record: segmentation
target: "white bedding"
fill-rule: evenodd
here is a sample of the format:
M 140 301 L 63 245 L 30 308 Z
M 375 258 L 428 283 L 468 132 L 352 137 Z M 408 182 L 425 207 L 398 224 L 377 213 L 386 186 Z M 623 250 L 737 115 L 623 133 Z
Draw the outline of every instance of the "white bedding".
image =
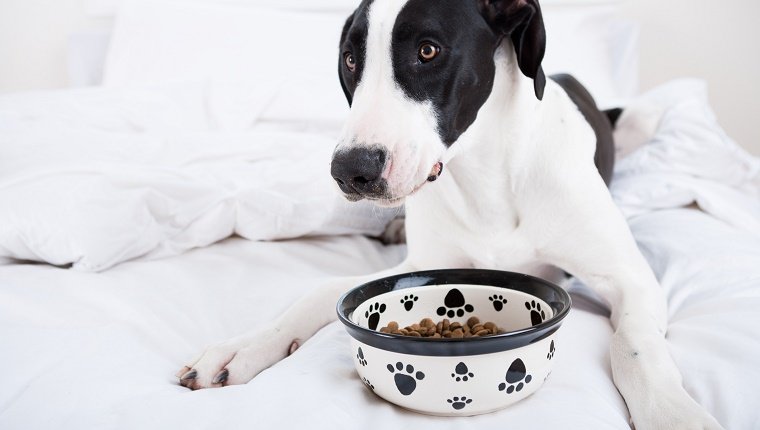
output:
M 575 308 L 560 331 L 556 367 L 545 387 L 526 401 L 498 413 L 467 419 L 433 418 L 406 412 L 377 399 L 357 380 L 345 332 L 337 323 L 328 326 L 293 355 L 246 385 L 192 393 L 177 385 L 173 373 L 205 345 L 230 337 L 280 313 L 292 300 L 329 277 L 373 272 L 401 260 L 404 247 L 385 247 L 361 236 L 329 237 L 258 243 L 237 238 L 168 258 L 125 262 L 99 274 L 35 264 L 0 264 L 0 429 L 51 429 L 283 428 L 352 429 L 514 428 L 519 429 L 581 428 L 628 429 L 627 409 L 611 381 L 607 350 L 611 331 L 603 310 L 581 285 L 573 285 Z M 698 86 L 687 85 L 666 100 L 651 97 L 665 111 L 656 139 L 620 161 L 613 190 L 643 251 L 668 293 L 671 320 L 668 335 L 672 352 L 684 376 L 684 386 L 728 429 L 751 429 L 760 427 L 757 387 L 760 383 L 758 330 L 760 320 L 760 235 L 753 221 L 759 220 L 760 162 L 744 153 L 719 130 Z M 0 198 L 16 191 L 24 200 L 4 200 L 0 208 L 6 216 L 0 230 L 9 233 L 8 223 L 26 220 L 6 215 L 23 203 L 60 215 L 62 203 L 52 194 L 22 194 L 9 179 L 41 169 L 49 175 L 58 160 L 65 165 L 107 166 L 108 156 L 123 156 L 130 166 L 160 164 L 161 154 L 176 151 L 171 139 L 161 140 L 160 150 L 109 152 L 83 139 L 78 153 L 55 147 L 48 141 L 35 152 L 4 143 L 0 148 L 17 158 L 0 158 L 3 171 Z M 155 100 L 117 94 L 130 103 L 103 102 L 100 118 L 63 110 L 55 117 L 43 113 L 47 106 L 76 106 L 65 95 L 16 97 L 14 105 L 44 111 L 36 119 L 60 131 L 98 132 L 121 127 L 128 127 Z M 249 137 L 199 131 L 182 142 L 225 162 L 256 155 L 257 148 L 234 146 Z M 31 233 L 44 231 L 42 244 L 71 240 L 79 236 L 43 223 L 28 223 Z M 20 115 L 1 125 L 15 137 L 37 136 Z M 256 184 L 262 192 L 295 191 L 279 180 Z M 206 174 L 245 181 L 249 177 L 223 167 Z M 114 95 L 76 92 L 76 100 L 97 103 Z M 284 143 L 301 147 L 298 140 L 318 136 L 285 134 Z M 192 166 L 183 146 L 179 166 Z M 192 242 L 204 236 L 200 228 L 186 237 Z M 60 142 L 70 144 L 70 136 L 63 135 Z M 153 187 L 156 175 L 144 179 Z M 113 222 L 107 215 L 92 219 Z M 172 253 L 186 249 L 183 242 Z M 696 202 L 699 208 L 682 208 Z
M 330 276 L 365 273 L 389 266 L 403 257 L 403 247 L 386 248 L 361 237 L 337 237 L 268 243 L 235 239 L 164 260 L 128 262 L 103 273 L 93 274 L 36 265 L 0 266 L 0 367 L 4 384 L 0 385 L 0 429 L 90 429 L 247 428 L 381 429 L 488 428 L 546 429 L 555 428 L 627 429 L 627 411 L 610 378 L 607 349 L 611 330 L 605 317 L 596 313 L 576 295 L 576 307 L 561 329 L 556 366 L 545 387 L 521 404 L 495 414 L 465 419 L 444 419 L 416 415 L 387 404 L 367 391 L 356 377 L 346 334 L 338 323 L 328 326 L 294 355 L 265 372 L 247 385 L 192 393 L 178 386 L 172 373 L 204 345 L 232 336 L 262 321 L 273 318 L 301 294 Z M 684 374 L 686 387 L 729 429 L 757 429 L 756 387 L 760 377 L 756 365 L 760 352 L 755 333 L 760 322 L 760 266 L 756 265 L 760 242 L 697 210 L 682 209 L 657 212 L 636 218 L 631 227 L 670 295 L 672 316 L 669 335 L 672 352 Z
M 235 234 L 254 240 L 284 239 L 311 235 L 364 233 L 378 236 L 397 211 L 379 209 L 367 203 L 350 204 L 338 194 L 328 171 L 335 138 L 327 132 L 263 131 L 258 128 L 227 132 L 214 125 L 216 92 L 204 86 L 188 84 L 156 88 L 117 90 L 97 89 L 0 97 L 0 258 L 42 261 L 86 271 L 99 271 L 137 257 L 156 258 L 175 255 L 192 248 L 205 246 Z

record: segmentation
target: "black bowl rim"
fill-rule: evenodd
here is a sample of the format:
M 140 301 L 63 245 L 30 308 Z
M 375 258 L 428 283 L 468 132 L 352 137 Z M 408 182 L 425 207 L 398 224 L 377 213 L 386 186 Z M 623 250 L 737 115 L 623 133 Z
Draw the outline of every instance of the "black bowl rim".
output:
M 572 303 L 570 296 L 565 290 L 553 283 L 543 279 L 520 273 L 496 270 L 474 269 L 442 269 L 406 273 L 377 279 L 358 286 L 343 294 L 338 301 L 336 308 L 339 320 L 345 325 L 349 334 L 359 342 L 384 350 L 406 354 L 428 356 L 466 356 L 493 353 L 519 348 L 539 341 L 555 333 L 570 310 Z M 348 317 L 360 303 L 382 294 L 404 289 L 446 284 L 459 284 L 480 285 L 508 289 L 525 293 L 538 298 L 549 304 L 554 312 L 553 316 L 540 324 L 523 329 L 492 336 L 455 339 L 443 339 L 421 338 L 383 333 L 359 326 L 351 321 Z M 388 289 L 370 297 L 365 297 L 351 309 L 346 303 L 349 298 L 365 289 L 374 287 Z M 418 284 L 397 285 L 399 280 L 422 282 Z

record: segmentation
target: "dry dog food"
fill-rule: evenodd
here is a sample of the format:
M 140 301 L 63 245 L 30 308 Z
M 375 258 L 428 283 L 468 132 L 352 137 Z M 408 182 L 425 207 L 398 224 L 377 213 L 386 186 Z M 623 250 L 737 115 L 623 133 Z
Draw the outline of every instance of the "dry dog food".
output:
M 487 322 L 482 324 L 477 317 L 471 317 L 464 324 L 457 322 L 451 323 L 447 318 L 436 323 L 430 318 L 424 318 L 418 323 L 413 324 L 404 328 L 400 328 L 398 323 L 394 321 L 389 322 L 387 326 L 381 328 L 380 332 L 385 333 L 416 337 L 437 338 L 466 338 L 478 336 L 488 336 L 503 333 L 493 322 Z

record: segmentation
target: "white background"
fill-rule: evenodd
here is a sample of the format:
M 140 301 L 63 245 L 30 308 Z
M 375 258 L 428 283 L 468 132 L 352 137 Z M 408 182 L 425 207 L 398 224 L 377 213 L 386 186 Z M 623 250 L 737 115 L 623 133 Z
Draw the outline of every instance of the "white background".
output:
M 760 129 L 754 121 L 754 113 L 760 112 L 760 57 L 757 44 L 760 40 L 760 2 L 753 0 L 626 0 L 622 2 L 622 14 L 639 22 L 641 29 L 641 89 L 645 90 L 675 77 L 692 76 L 706 79 L 710 86 L 710 97 L 721 123 L 732 137 L 753 153 L 760 154 Z M 68 36 L 74 32 L 108 29 L 111 23 L 109 7 L 117 0 L 0 0 L 0 93 L 39 89 L 62 88 L 68 86 L 67 57 Z

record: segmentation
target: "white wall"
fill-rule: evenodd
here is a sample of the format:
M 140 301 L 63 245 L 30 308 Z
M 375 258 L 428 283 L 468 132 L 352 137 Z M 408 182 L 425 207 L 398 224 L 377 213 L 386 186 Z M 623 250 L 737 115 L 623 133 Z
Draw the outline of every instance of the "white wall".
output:
M 756 154 L 760 155 L 760 125 L 754 124 L 754 114 L 760 112 L 760 85 L 757 80 L 760 74 L 760 0 L 624 0 L 622 7 L 622 14 L 641 23 L 641 69 L 642 89 L 647 89 L 675 77 L 692 76 L 707 79 L 710 85 L 712 102 L 722 123 L 732 137 Z M 109 19 L 95 18 L 85 12 L 98 6 L 114 4 L 116 0 L 0 0 L 0 92 L 66 87 L 68 83 L 66 56 L 68 35 L 74 31 L 107 27 L 110 23 Z
M 85 0 L 0 0 L 0 92 L 5 92 L 38 89 L 60 88 L 68 85 L 66 56 L 68 35 L 72 32 L 90 25 L 85 14 Z
M 688 76 L 703 78 L 709 82 L 711 102 L 721 123 L 731 137 L 755 154 L 760 155 L 760 123 L 754 123 L 760 110 L 760 23 L 760 0 L 628 0 L 623 5 L 623 15 L 639 22 L 641 27 L 641 89 L 645 90 L 675 77 Z

